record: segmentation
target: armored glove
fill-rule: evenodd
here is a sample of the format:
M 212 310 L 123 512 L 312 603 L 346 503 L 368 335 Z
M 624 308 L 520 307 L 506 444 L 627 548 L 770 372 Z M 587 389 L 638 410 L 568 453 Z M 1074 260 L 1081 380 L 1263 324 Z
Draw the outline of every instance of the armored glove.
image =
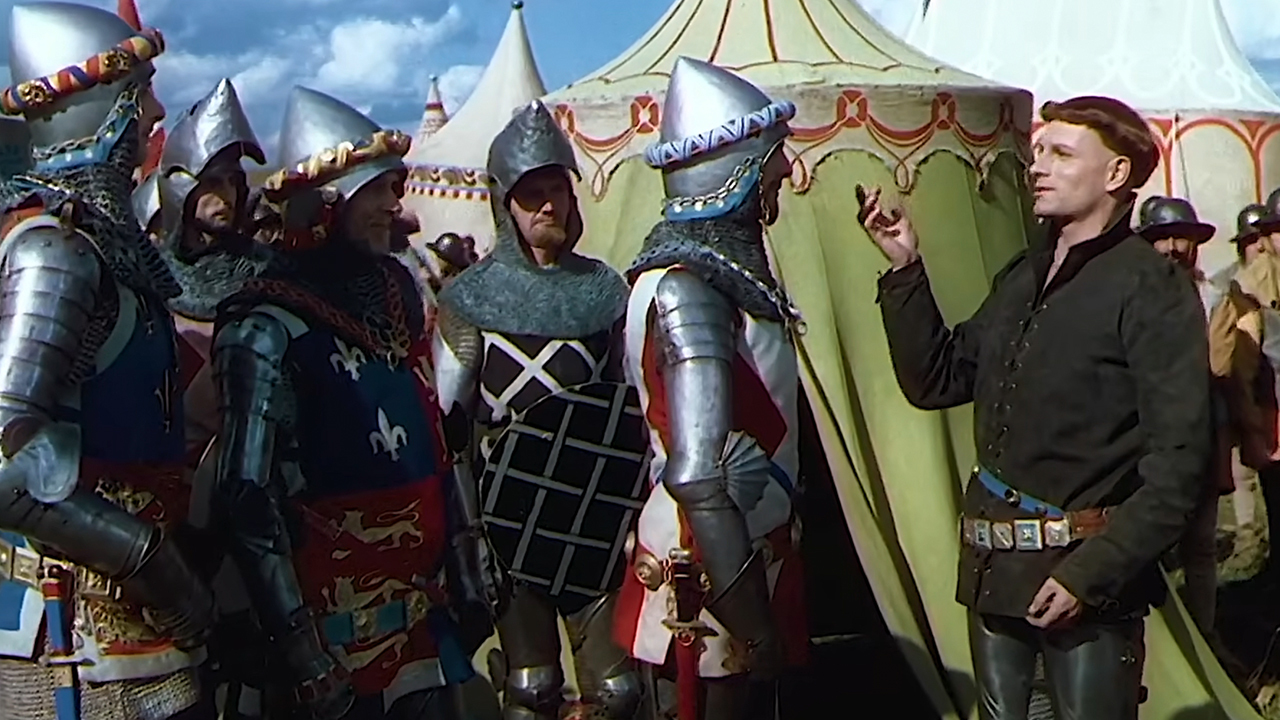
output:
M 707 604 L 707 608 L 724 626 L 732 636 L 732 642 L 742 643 L 747 667 L 740 669 L 750 673 L 754 680 L 775 680 L 783 665 L 783 655 L 771 608 L 763 554 L 757 550 L 730 586 Z
M 290 629 L 276 641 L 283 654 L 287 679 L 295 691 L 298 700 L 316 720 L 339 720 L 350 711 L 355 699 L 348 672 L 326 651 L 311 613 L 305 608 L 300 608 L 291 619 Z

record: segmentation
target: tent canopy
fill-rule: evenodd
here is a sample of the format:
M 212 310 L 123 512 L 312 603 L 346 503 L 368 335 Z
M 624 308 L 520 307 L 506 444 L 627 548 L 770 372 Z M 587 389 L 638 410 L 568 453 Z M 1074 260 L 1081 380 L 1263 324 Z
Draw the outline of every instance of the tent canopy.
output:
M 1160 0 L 1053 0 L 932 0 L 922 20 L 909 31 L 907 39 L 931 55 L 982 76 L 1032 90 L 1039 100 L 1059 100 L 1086 94 L 1116 97 L 1144 111 L 1226 110 L 1280 113 L 1280 100 L 1252 66 L 1234 40 L 1218 0 L 1179 0 L 1176 4 Z
M 405 159 L 410 169 L 404 203 L 418 218 L 421 230 L 410 239 L 419 246 L 447 231 L 475 237 L 477 252 L 486 253 L 493 243 L 493 230 L 485 168 L 489 146 L 517 109 L 545 94 L 545 88 L 533 56 L 523 16 L 523 2 L 512 3 L 511 15 L 493 56 L 468 100 L 443 127 L 429 135 L 419 134 Z
M 857 148 L 880 157 L 892 169 L 899 189 L 910 190 L 917 166 L 935 151 L 944 150 L 960 155 L 982 171 L 1002 152 L 1018 153 L 1026 125 L 1017 121 L 1030 115 L 1030 98 L 995 83 L 955 69 L 924 55 L 881 26 L 851 0 L 705 0 L 701 2 L 675 2 L 653 28 L 612 63 L 548 96 L 566 131 L 578 147 L 593 196 L 602 197 L 617 166 L 656 140 L 662 94 L 675 60 L 682 54 L 735 70 L 768 92 L 782 94 L 797 104 L 799 111 L 789 144 L 796 158 L 793 182 L 799 192 L 808 190 L 814 168 L 833 151 Z

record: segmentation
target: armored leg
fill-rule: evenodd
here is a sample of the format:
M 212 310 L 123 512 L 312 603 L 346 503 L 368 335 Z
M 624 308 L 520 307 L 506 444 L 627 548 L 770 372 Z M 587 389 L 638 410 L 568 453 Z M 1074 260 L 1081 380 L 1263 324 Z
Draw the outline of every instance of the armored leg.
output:
M 556 610 L 550 602 L 522 583 L 516 583 L 510 600 L 496 625 L 505 658 L 502 686 L 504 697 L 504 720 L 558 720 L 564 677 L 560 664 L 560 645 Z
M 970 644 L 978 691 L 980 720 L 1027 720 L 1039 644 L 1039 638 L 1034 629 L 1021 619 L 986 616 L 971 612 L 969 618 Z
M 1145 656 L 1142 620 L 1136 619 L 1122 623 L 1108 624 L 1089 623 L 1060 632 L 1047 634 L 1044 644 L 1046 674 L 1057 720 L 1137 720 L 1141 695 L 1141 681 Z
M 644 682 L 637 662 L 612 640 L 612 621 L 616 595 L 610 594 L 600 598 L 567 619 L 581 699 L 577 714 L 568 717 L 597 720 L 631 720 L 636 717 L 644 696 Z

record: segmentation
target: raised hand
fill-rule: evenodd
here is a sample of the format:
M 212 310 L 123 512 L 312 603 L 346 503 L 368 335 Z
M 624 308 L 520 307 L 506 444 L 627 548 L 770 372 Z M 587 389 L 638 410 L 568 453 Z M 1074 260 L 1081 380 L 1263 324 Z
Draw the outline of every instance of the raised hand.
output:
M 856 191 L 859 208 L 858 219 L 874 242 L 896 270 L 916 262 L 920 256 L 917 239 L 909 219 L 901 209 L 887 209 L 881 203 L 881 189 L 876 187 L 869 190 L 858 184 Z

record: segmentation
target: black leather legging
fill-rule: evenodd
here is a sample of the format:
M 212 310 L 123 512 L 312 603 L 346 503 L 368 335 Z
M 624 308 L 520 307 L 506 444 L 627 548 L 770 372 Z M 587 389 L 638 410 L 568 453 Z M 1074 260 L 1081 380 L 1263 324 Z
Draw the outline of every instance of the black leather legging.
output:
M 1068 629 L 1050 632 L 1039 630 L 1022 619 L 981 615 L 971 612 L 969 622 L 971 651 L 975 669 L 981 720 L 1026 720 L 1038 653 L 1043 653 L 1046 677 L 1057 720 L 1137 720 L 1141 692 L 1141 680 L 1145 653 L 1142 618 L 1116 623 L 1082 623 Z

